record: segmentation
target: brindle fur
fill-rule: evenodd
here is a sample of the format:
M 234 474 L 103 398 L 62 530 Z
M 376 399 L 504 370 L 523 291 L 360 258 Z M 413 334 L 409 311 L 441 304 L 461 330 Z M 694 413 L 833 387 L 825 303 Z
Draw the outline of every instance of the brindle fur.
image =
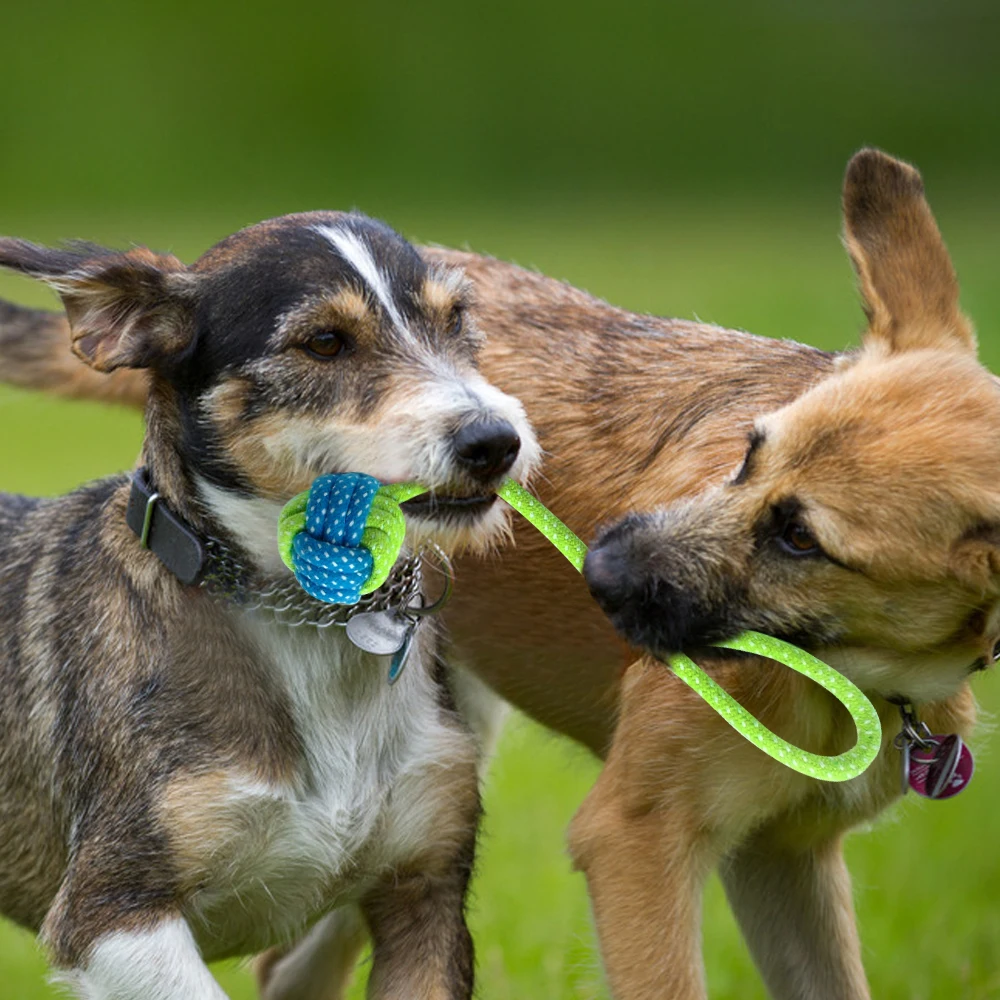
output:
M 466 562 L 449 616 L 454 660 L 470 667 L 519 707 L 606 757 L 606 766 L 570 830 L 573 856 L 587 874 L 603 953 L 614 993 L 625 1000 L 704 996 L 698 929 L 700 889 L 708 872 L 718 865 L 731 903 L 769 989 L 778 1000 L 860 1000 L 868 995 L 840 841 L 847 829 L 876 815 L 898 796 L 897 711 L 882 695 L 937 691 L 919 710 L 934 731 L 969 733 L 976 715 L 965 672 L 998 634 L 996 587 L 996 388 L 972 359 L 970 325 L 958 310 L 955 277 L 914 170 L 875 151 L 863 151 L 851 163 L 845 184 L 845 233 L 871 322 L 862 352 L 837 355 L 701 324 L 630 314 L 558 282 L 488 258 L 446 250 L 425 250 L 428 260 L 461 264 L 475 287 L 477 320 L 487 339 L 481 362 L 487 376 L 524 401 L 547 456 L 538 492 L 584 538 L 635 511 L 661 511 L 627 521 L 605 534 L 605 555 L 619 557 L 622 574 L 591 572 L 593 584 L 631 637 L 665 649 L 748 624 L 772 626 L 819 648 L 834 637 L 849 650 L 839 666 L 863 680 L 884 722 L 884 751 L 866 775 L 843 785 L 823 784 L 793 773 L 755 750 L 654 659 L 634 657 L 558 554 L 529 527 L 515 525 L 516 544 L 499 560 Z M 853 726 L 839 705 L 812 684 L 776 665 L 715 654 L 701 657 L 718 681 L 773 730 L 815 752 L 836 753 L 853 741 Z M 845 565 L 906 554 L 897 580 L 873 571 L 859 602 L 847 571 L 831 562 L 815 594 L 774 567 L 775 501 L 787 500 L 789 474 L 802 508 L 815 511 L 814 489 L 862 527 L 862 553 L 852 552 L 850 532 L 828 540 L 829 528 L 808 523 Z M 40 337 L 7 377 L 59 391 L 65 380 L 65 334 L 40 316 Z M 901 637 L 899 626 L 864 610 L 893 592 L 919 612 L 936 601 L 942 610 Z M 844 379 L 871 378 L 863 405 L 823 398 Z M 913 509 L 901 521 L 871 516 L 890 490 Z M 932 388 L 930 413 L 914 413 L 906 384 Z M 888 446 L 874 451 L 844 424 L 884 432 Z M 85 395 L 98 398 L 121 390 L 88 373 Z M 857 460 L 863 453 L 878 482 L 869 493 L 859 479 Z M 920 477 L 902 460 L 915 451 L 928 457 Z M 756 573 L 753 555 L 764 549 L 772 569 Z M 141 402 L 145 387 L 135 379 L 126 391 Z
M 385 685 L 386 660 L 355 651 L 340 630 L 289 629 L 179 582 L 125 525 L 129 480 L 119 475 L 50 501 L 0 495 L 0 905 L 7 916 L 36 931 L 83 995 L 139 1000 L 138 992 L 92 980 L 91 964 L 106 942 L 140 942 L 181 918 L 205 960 L 288 945 L 337 906 L 359 907 L 376 942 L 370 994 L 382 998 L 463 998 L 472 992 L 472 946 L 463 915 L 480 808 L 477 769 L 485 747 L 458 709 L 476 693 L 441 666 L 439 631 L 427 625 L 396 688 Z M 448 443 L 457 430 L 481 418 L 515 421 L 530 460 L 534 442 L 518 405 L 489 386 L 474 370 L 479 334 L 464 314 L 467 288 L 456 271 L 429 266 L 388 227 L 362 217 L 320 213 L 272 220 L 230 238 L 191 267 L 142 249 L 120 254 L 91 247 L 56 251 L 0 239 L 0 264 L 43 278 L 59 289 L 70 316 L 74 351 L 96 371 L 140 369 L 151 379 L 143 457 L 165 502 L 196 529 L 228 541 L 259 584 L 274 576 L 274 521 L 281 504 L 323 472 L 361 469 L 382 478 L 419 478 L 444 495 L 490 493 L 511 463 L 483 470 L 461 462 Z M 461 524 L 425 518 L 421 531 L 448 546 L 486 540 L 504 521 L 493 509 Z M 175 967 L 141 995 L 183 1000 L 209 995 L 203 971 L 171 987 Z M 352 339 L 352 357 L 324 362 L 299 348 L 331 328 Z M 266 990 L 271 998 L 300 996 L 318 976 L 301 962 L 299 971 Z M 375 277 L 337 253 L 318 225 L 359 246 Z M 345 726 L 367 726 L 358 746 L 337 744 L 337 711 Z M 30 314 L 4 306 L 5 328 L 18 339 Z M 330 843 L 314 813 L 337 806 L 344 815 L 330 817 Z M 116 984 L 150 972 L 112 969 Z M 258 552 L 254 524 L 266 526 Z M 193 947 L 182 961 L 201 963 Z

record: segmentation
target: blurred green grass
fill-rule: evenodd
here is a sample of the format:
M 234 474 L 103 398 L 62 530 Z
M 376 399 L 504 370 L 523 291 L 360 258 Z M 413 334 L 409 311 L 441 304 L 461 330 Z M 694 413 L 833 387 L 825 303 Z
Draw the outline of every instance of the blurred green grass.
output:
M 629 308 L 702 319 L 834 348 L 854 343 L 861 324 L 849 267 L 837 241 L 837 194 L 823 200 L 780 200 L 772 195 L 746 202 L 521 202 L 516 208 L 471 204 L 435 211 L 401 203 L 388 218 L 412 238 L 492 252 L 568 280 Z M 1000 995 L 1000 874 L 995 844 L 1000 826 L 1000 771 L 993 728 L 987 723 L 977 736 L 978 774 L 969 791 L 950 803 L 906 802 L 869 832 L 850 837 L 848 848 L 873 995 L 886 1000 L 979 1000 Z M 517 718 L 508 728 L 487 784 L 487 813 L 471 912 L 479 959 L 479 995 L 486 1000 L 577 1000 L 604 997 L 582 879 L 570 871 L 563 846 L 564 827 L 596 774 L 596 763 L 570 743 Z M 51 494 L 133 463 L 142 426 L 135 414 L 90 404 L 59 402 L 12 390 L 0 390 L 0 489 Z M 988 192 L 949 189 L 936 198 L 932 179 L 930 194 L 964 282 L 964 304 L 979 326 L 983 358 L 996 370 L 1000 365 L 1000 291 L 994 279 L 1000 254 L 1000 204 Z M 43 217 L 23 209 L 5 214 L 4 231 L 42 240 L 81 236 L 119 245 L 135 240 L 191 258 L 233 228 L 255 220 L 235 212 L 158 215 Z M 706 958 L 711 995 L 724 1000 L 758 1000 L 765 996 L 715 882 L 711 883 L 705 903 Z M 57 995 L 44 984 L 44 962 L 28 934 L 0 924 L 0 995 L 36 1000 Z M 0 278 L 0 295 L 42 305 L 53 300 L 47 293 L 22 279 Z M 229 963 L 216 971 L 235 1000 L 252 996 L 249 974 Z M 988 716 L 1000 707 L 1000 685 L 994 672 L 976 683 Z M 281 205 L 273 211 L 318 206 Z

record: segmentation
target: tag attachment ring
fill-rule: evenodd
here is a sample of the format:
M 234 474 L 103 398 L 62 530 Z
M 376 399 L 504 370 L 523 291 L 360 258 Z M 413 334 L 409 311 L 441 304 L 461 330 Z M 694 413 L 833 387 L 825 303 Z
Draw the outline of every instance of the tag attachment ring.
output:
M 434 544 L 429 544 L 426 549 L 432 552 L 440 566 L 445 578 L 445 584 L 442 593 L 431 605 L 411 605 L 403 609 L 403 614 L 420 618 L 434 615 L 440 612 L 451 598 L 454 585 L 454 570 L 450 559 L 440 547 Z

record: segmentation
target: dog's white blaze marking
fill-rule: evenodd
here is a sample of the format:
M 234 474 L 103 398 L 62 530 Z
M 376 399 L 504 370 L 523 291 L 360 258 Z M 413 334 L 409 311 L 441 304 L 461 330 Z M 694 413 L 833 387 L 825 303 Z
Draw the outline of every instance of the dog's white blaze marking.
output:
M 329 225 L 317 225 L 313 229 L 327 239 L 362 279 L 379 302 L 396 328 L 403 333 L 409 333 L 407 326 L 392 296 L 391 282 L 379 268 L 370 249 L 364 240 L 350 230 Z
M 84 968 L 60 978 L 84 1000 L 226 1000 L 226 995 L 216 982 L 203 962 L 190 929 L 184 920 L 175 918 L 147 931 L 124 931 L 108 934 L 97 941 Z

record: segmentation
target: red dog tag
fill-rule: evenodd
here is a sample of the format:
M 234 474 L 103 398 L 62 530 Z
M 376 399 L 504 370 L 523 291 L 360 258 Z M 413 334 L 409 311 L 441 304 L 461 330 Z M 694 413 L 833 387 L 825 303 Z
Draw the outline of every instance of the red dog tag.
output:
M 924 748 L 914 745 L 909 748 L 909 772 L 907 776 L 910 788 L 922 796 L 937 800 L 949 798 L 961 791 L 967 786 L 974 772 L 974 761 L 970 750 L 957 734 L 945 735 L 932 735 L 925 737 L 930 746 Z

